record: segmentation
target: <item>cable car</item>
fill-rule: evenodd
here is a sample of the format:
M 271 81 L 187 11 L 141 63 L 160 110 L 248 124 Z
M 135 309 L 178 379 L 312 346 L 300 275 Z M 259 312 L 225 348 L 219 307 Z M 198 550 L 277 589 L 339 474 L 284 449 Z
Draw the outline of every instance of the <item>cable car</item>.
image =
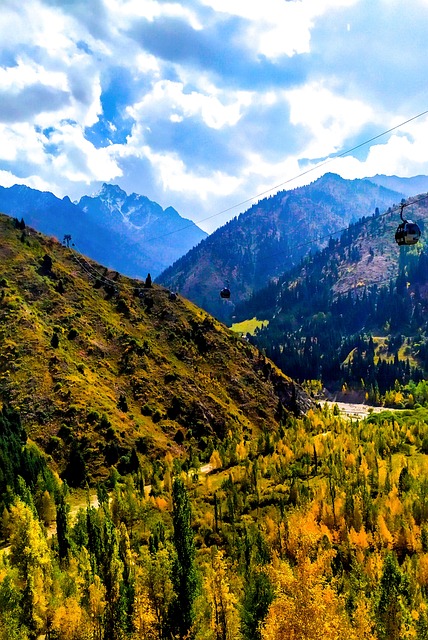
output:
M 400 216 L 402 221 L 399 225 L 396 231 L 395 236 L 396 241 L 399 246 L 404 245 L 412 245 L 416 244 L 419 240 L 421 233 L 419 226 L 414 222 L 403 218 L 403 211 L 404 205 L 401 205 Z
M 230 299 L 231 293 L 230 294 L 229 284 L 227 281 L 225 285 L 221 290 L 220 293 L 220 297 L 223 299 Z

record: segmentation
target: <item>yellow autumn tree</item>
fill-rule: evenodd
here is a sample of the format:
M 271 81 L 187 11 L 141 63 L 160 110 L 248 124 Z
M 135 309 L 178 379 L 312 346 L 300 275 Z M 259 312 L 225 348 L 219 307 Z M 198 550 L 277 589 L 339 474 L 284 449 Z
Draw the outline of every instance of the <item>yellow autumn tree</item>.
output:
M 156 613 L 147 591 L 141 581 L 137 581 L 135 591 L 133 613 L 133 621 L 134 633 L 132 637 L 139 640 L 143 638 L 146 640 L 155 640 L 159 637 Z
M 297 553 L 295 567 L 291 567 L 287 562 L 281 562 L 276 566 L 271 567 L 270 575 L 275 588 L 276 596 L 271 605 L 261 630 L 261 640 L 353 640 L 374 640 L 365 610 L 359 608 L 358 628 L 351 624 L 344 609 L 342 601 L 328 580 L 326 575 L 332 552 L 323 552 L 313 562 L 310 558 L 310 545 L 303 543 Z
M 164 548 L 161 543 L 156 553 L 152 553 L 146 548 L 141 548 L 139 559 L 139 565 L 137 569 L 136 579 L 137 589 L 141 599 L 140 606 L 146 626 L 153 610 L 157 632 L 159 637 L 164 633 L 167 624 L 168 614 L 170 607 L 174 597 L 174 590 L 171 578 L 173 556 L 170 548 Z
M 237 597 L 232 591 L 228 575 L 226 558 L 223 551 L 215 550 L 212 554 L 211 563 L 204 581 L 204 588 L 210 607 L 211 614 L 210 618 L 210 627 L 213 633 L 212 636 L 214 640 L 236 640 L 241 637 L 239 631 L 239 617 L 237 607 Z
M 106 590 L 98 575 L 95 575 L 93 581 L 90 585 L 88 591 L 88 610 L 91 621 L 92 632 L 91 636 L 93 640 L 102 640 L 103 635 L 104 621 L 106 605 Z
M 76 597 L 73 596 L 66 599 L 63 604 L 59 605 L 54 611 L 52 623 L 52 629 L 55 633 L 58 640 L 80 640 L 89 630 L 89 624 L 85 612 L 81 607 Z
M 10 557 L 12 565 L 17 567 L 22 589 L 25 594 L 25 621 L 30 631 L 35 634 L 44 631 L 46 627 L 49 598 L 52 581 L 52 570 L 49 551 L 46 538 L 39 522 L 28 505 L 17 499 L 15 504 L 10 507 L 10 544 L 11 548 Z
M 221 458 L 219 453 L 218 450 L 214 450 L 212 454 L 211 455 L 209 462 L 213 470 L 214 469 L 219 469 L 223 466 Z

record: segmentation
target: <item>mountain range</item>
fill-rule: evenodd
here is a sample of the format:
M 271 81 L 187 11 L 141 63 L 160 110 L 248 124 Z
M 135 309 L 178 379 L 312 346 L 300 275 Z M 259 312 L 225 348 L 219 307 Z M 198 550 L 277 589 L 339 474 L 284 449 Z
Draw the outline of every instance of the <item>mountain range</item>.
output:
M 61 200 L 49 192 L 41 192 L 22 185 L 15 185 L 9 188 L 0 187 L 0 211 L 16 218 L 23 218 L 26 224 L 46 234 L 55 236 L 61 241 L 65 235 L 70 235 L 75 246 L 82 253 L 104 264 L 110 268 L 132 277 L 145 278 L 149 272 L 154 277 L 208 235 L 189 220 L 182 217 L 171 206 L 164 210 L 161 206 L 145 197 L 134 193 L 128 196 L 119 186 L 104 184 L 98 194 L 83 197 L 75 204 L 67 196 Z
M 247 211 L 217 230 L 161 274 L 156 281 L 181 293 L 223 321 L 230 322 L 234 312 L 234 305 L 248 298 L 271 279 L 276 278 L 295 265 L 306 255 L 324 247 L 328 241 L 361 217 L 372 215 L 377 210 L 382 212 L 405 197 L 404 193 L 396 192 L 366 180 L 346 180 L 337 175 L 329 173 L 309 185 L 288 191 L 282 191 L 255 204 Z M 218 292 L 227 282 L 232 293 L 230 300 L 222 300 Z
M 192 222 L 183 218 L 171 207 L 164 209 L 140 194 L 127 194 L 117 186 L 104 184 L 99 193 L 83 197 L 75 204 L 67 197 L 60 199 L 48 192 L 42 192 L 20 185 L 7 188 L 0 187 L 0 211 L 25 220 L 26 224 L 61 240 L 66 235 L 70 235 L 75 248 L 81 253 L 125 275 L 145 279 L 148 273 L 160 283 L 180 293 L 228 324 L 232 321 L 235 305 L 249 298 L 272 278 L 278 278 L 307 254 L 325 246 L 331 236 L 335 237 L 351 223 L 376 211 L 382 212 L 402 199 L 428 188 L 428 177 L 402 178 L 378 175 L 362 180 L 346 180 L 330 173 L 306 186 L 278 193 L 262 200 L 209 236 Z M 221 300 L 219 292 L 227 284 L 233 294 L 229 300 Z
M 394 176 L 388 176 L 381 174 L 375 175 L 366 179 L 378 185 L 395 191 L 404 193 L 408 198 L 416 194 L 420 194 L 428 191 L 428 176 L 420 175 L 406 178 Z

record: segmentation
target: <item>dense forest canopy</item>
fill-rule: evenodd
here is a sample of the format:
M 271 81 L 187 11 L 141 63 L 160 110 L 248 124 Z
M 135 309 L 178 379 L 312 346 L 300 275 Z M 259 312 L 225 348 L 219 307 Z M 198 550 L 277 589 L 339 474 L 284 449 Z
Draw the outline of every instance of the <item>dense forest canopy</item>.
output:
M 425 409 L 373 415 L 363 422 L 342 420 L 336 407 L 310 412 L 306 417 L 284 417 L 278 430 L 266 432 L 253 442 L 232 435 L 212 454 L 209 467 L 181 469 L 169 454 L 152 466 L 139 457 L 136 471 L 123 477 L 114 468 L 108 481 L 98 486 L 96 502 L 90 489 L 71 511 L 68 487 L 57 479 L 44 477 L 43 462 L 35 484 L 21 480 L 3 509 L 0 532 L 5 544 L 0 551 L 0 638 L 50 638 L 63 639 L 152 639 L 187 638 L 216 640 L 347 639 L 383 640 L 428 637 L 428 443 L 428 417 Z M 19 422 L 19 416 L 5 406 L 1 415 L 3 449 Z M 30 447 L 21 440 L 22 452 Z

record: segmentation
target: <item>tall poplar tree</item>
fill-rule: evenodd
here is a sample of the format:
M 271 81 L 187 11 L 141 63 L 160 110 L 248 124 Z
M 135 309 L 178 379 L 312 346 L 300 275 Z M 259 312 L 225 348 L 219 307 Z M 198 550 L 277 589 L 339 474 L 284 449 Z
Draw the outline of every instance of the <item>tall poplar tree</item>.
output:
M 173 501 L 173 526 L 174 530 L 173 539 L 176 555 L 176 559 L 174 563 L 172 576 L 176 598 L 171 609 L 171 614 L 172 625 L 181 638 L 188 638 L 194 618 L 193 606 L 197 590 L 197 577 L 195 565 L 195 550 L 193 532 L 191 526 L 191 506 L 187 491 L 182 480 L 178 478 L 174 480 L 172 493 Z

